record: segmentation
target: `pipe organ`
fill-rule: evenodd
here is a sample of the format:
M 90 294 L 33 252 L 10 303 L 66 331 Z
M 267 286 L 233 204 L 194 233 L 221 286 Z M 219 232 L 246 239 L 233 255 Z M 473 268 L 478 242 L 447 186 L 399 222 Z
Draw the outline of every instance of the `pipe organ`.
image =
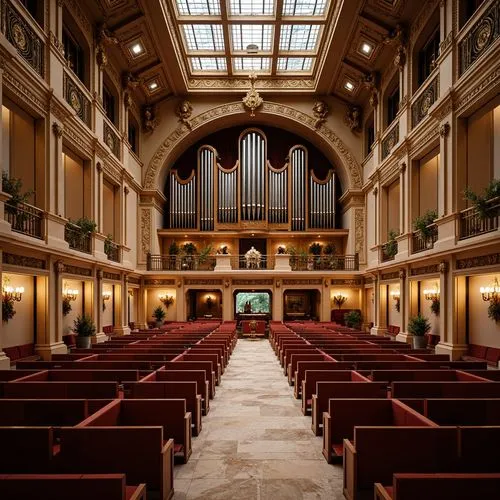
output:
M 291 148 L 286 162 L 283 167 L 276 168 L 267 160 L 267 139 L 259 129 L 249 129 L 241 134 L 239 141 L 239 158 L 231 169 L 223 168 L 218 162 L 217 150 L 208 145 L 200 147 L 197 154 L 197 166 L 186 180 L 181 179 L 176 169 L 170 172 L 167 183 L 168 203 L 168 221 L 170 229 L 197 229 L 201 231 L 212 231 L 220 229 L 234 230 L 247 228 L 301 231 L 309 229 L 335 229 L 336 177 L 332 168 L 324 180 L 318 179 L 314 173 L 314 166 L 309 165 L 308 152 L 304 146 L 297 145 Z

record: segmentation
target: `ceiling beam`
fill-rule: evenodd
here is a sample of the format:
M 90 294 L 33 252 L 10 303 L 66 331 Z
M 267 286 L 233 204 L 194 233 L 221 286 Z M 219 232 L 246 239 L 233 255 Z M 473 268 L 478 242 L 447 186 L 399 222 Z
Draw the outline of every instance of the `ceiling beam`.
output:
M 277 0 L 275 5 L 276 9 L 276 22 L 274 30 L 273 51 L 272 64 L 271 71 L 271 75 L 276 75 L 277 69 L 277 63 L 278 57 L 280 36 L 283 6 L 283 0 Z
M 228 16 L 227 17 L 228 8 L 226 0 L 220 0 L 221 15 L 222 21 L 223 32 L 225 48 L 226 56 L 225 54 L 226 60 L 227 72 L 228 76 L 232 76 L 231 46 L 230 37 L 229 35 Z

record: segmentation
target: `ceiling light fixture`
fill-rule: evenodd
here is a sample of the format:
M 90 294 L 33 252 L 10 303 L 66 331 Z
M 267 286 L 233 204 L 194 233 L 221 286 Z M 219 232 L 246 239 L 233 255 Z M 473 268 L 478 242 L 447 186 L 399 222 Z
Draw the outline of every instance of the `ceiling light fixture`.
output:
M 138 55 L 142 53 L 144 49 L 140 43 L 136 43 L 131 47 L 131 51 L 132 51 L 134 55 Z
M 156 81 L 152 81 L 154 82 L 151 82 L 148 86 L 151 91 L 153 91 L 157 89 L 158 87 L 158 83 Z
M 363 42 L 361 46 L 361 50 L 364 54 L 369 55 L 371 54 L 373 50 L 373 46 L 367 43 L 368 42 Z
M 248 54 L 257 54 L 259 50 L 259 46 L 255 44 L 249 44 L 246 46 L 246 50 Z
M 354 84 L 350 81 L 346 81 L 344 85 L 345 89 L 346 89 L 350 92 L 352 92 L 354 89 Z

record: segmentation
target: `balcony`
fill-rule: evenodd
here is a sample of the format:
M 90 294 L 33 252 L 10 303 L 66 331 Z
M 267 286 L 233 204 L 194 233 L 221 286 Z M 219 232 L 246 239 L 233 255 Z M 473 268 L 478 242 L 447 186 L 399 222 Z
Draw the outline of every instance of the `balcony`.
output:
M 382 262 L 386 262 L 391 261 L 395 259 L 395 256 L 398 252 L 398 242 L 394 240 L 386 243 L 381 246 L 380 251 L 380 261 Z
M 18 203 L 15 205 L 10 205 L 8 201 L 5 204 L 4 216 L 6 221 L 10 223 L 12 231 L 24 234 L 35 238 L 42 239 L 44 238 L 44 226 L 43 222 L 44 216 L 44 212 L 36 207 L 23 203 Z
M 416 231 L 412 233 L 412 253 L 418 253 L 427 250 L 432 249 L 438 238 L 438 230 L 436 224 L 431 224 L 427 226 L 428 234 L 423 235 L 422 231 Z
M 290 256 L 291 271 L 359 271 L 359 258 L 357 254 L 355 255 L 343 255 L 321 256 L 308 255 L 300 256 Z M 165 256 L 148 254 L 147 261 L 147 271 L 214 271 L 216 263 L 216 257 L 212 256 L 206 257 L 201 260 L 199 255 L 188 256 L 168 255 Z M 231 270 L 274 270 L 276 267 L 276 259 L 275 255 L 261 255 L 259 259 L 247 259 L 245 255 L 228 255 L 230 262 Z
M 68 242 L 70 249 L 72 249 L 89 254 L 92 254 L 92 233 L 83 233 L 80 227 L 76 225 L 71 223 L 67 223 L 65 227 L 65 241 Z
M 484 214 L 480 214 L 478 210 L 472 207 L 464 210 L 460 212 L 459 221 L 459 239 L 462 240 L 491 232 L 497 230 L 499 226 L 500 198 L 497 197 L 486 202 L 487 206 Z
M 115 262 L 121 262 L 121 252 L 120 245 L 112 241 L 106 239 L 105 243 L 105 247 L 104 249 L 107 256 L 108 260 Z

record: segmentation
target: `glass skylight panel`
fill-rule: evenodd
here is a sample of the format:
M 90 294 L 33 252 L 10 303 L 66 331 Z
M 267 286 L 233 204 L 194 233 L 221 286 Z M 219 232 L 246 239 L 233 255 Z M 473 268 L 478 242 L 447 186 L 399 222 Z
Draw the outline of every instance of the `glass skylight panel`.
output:
M 226 59 L 222 57 L 191 57 L 190 60 L 191 66 L 193 71 L 227 71 Z
M 242 16 L 270 16 L 274 14 L 274 0 L 230 0 L 230 15 L 235 16 L 241 15 Z
M 328 2 L 327 0 L 284 0 L 282 15 L 285 16 L 324 16 Z
M 204 15 L 220 15 L 220 0 L 176 0 L 177 8 L 180 15 L 195 15 L 199 16 Z
M 233 58 L 233 64 L 235 71 L 269 71 L 271 66 L 271 58 L 251 57 L 240 57 L 236 58 Z
M 315 50 L 317 43 L 319 34 L 320 26 L 316 25 L 282 25 L 281 28 L 279 49 L 285 51 L 311 51 Z
M 186 42 L 187 49 L 191 51 L 201 50 L 222 51 L 224 50 L 224 41 L 222 25 L 214 24 L 215 25 L 195 24 L 182 25 Z
M 293 57 L 287 58 L 279 57 L 277 63 L 277 71 L 293 71 L 297 72 L 304 71 L 310 71 L 312 68 L 313 58 L 307 57 Z
M 260 24 L 262 25 L 230 25 L 233 50 L 240 51 L 245 51 L 249 45 L 257 45 L 259 51 L 270 51 L 272 43 L 273 29 L 273 25 Z

